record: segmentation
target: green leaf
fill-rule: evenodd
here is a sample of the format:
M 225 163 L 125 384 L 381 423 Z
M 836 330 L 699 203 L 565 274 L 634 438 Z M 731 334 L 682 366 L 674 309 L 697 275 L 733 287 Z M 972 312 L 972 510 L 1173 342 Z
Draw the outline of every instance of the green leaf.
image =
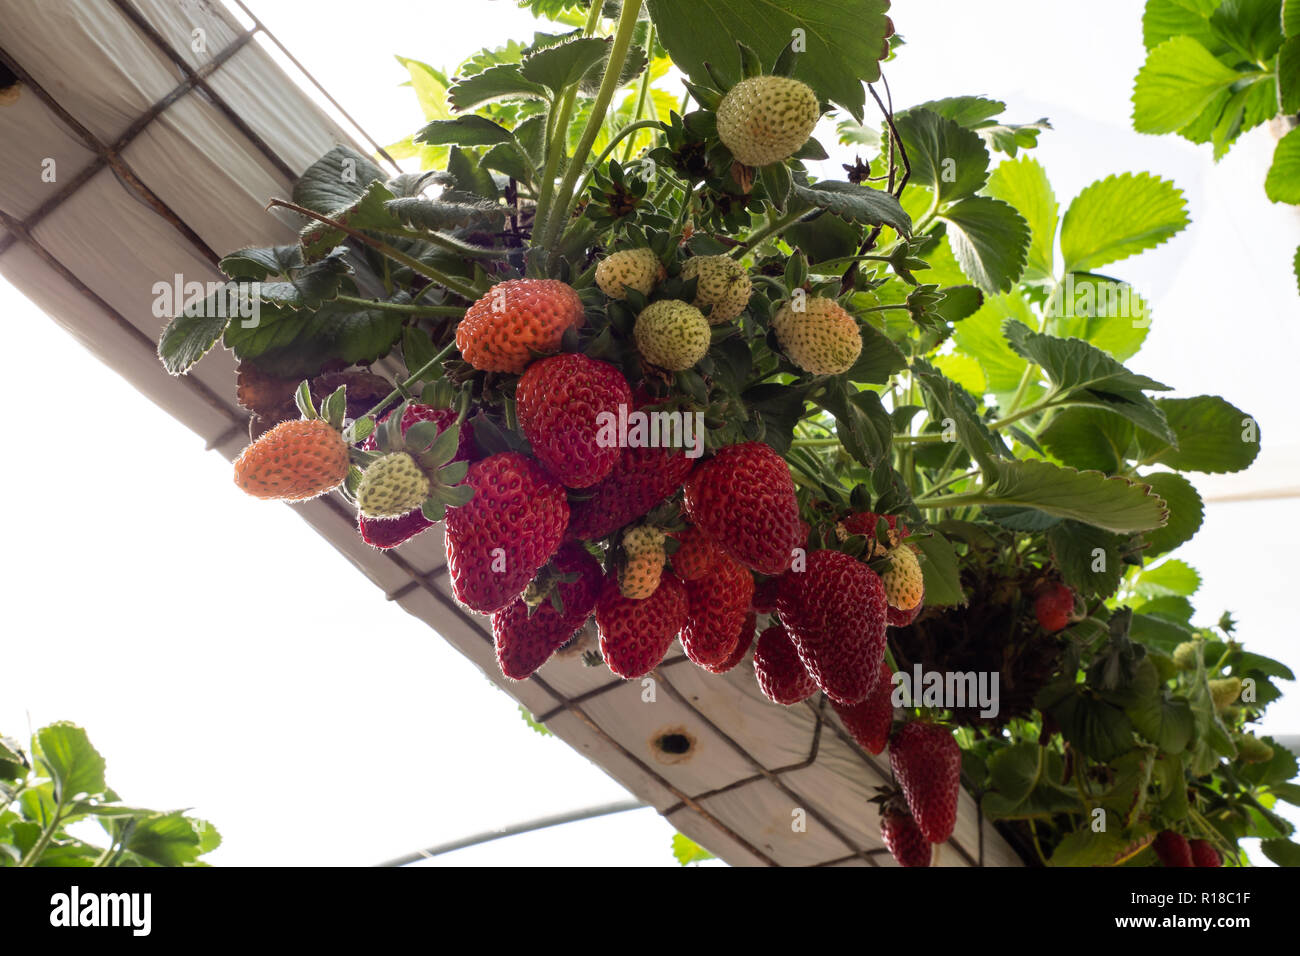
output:
M 712 85 L 706 62 L 731 83 L 741 79 L 741 65 L 737 42 L 752 48 L 764 64 L 773 63 L 799 28 L 807 46 L 796 62 L 793 75 L 811 86 L 821 99 L 833 101 L 843 106 L 860 123 L 864 117 L 865 91 L 861 83 L 879 79 L 878 59 L 885 39 L 887 0 L 765 0 L 760 11 L 738 8 L 732 0 L 646 0 L 661 41 L 674 63 L 699 84 Z
M 966 597 L 961 586 L 960 573 L 955 552 L 951 543 L 941 535 L 934 533 L 909 539 L 920 551 L 923 557 L 921 564 L 925 591 L 924 602 L 926 606 L 953 606 L 966 604 Z
M 1001 331 L 1004 323 L 1009 317 L 1027 324 L 1037 321 L 1023 296 L 1017 290 L 1005 294 L 989 297 L 977 312 L 957 325 L 954 334 L 958 348 L 978 361 L 985 374 L 989 391 L 996 393 L 1010 393 L 1016 389 L 1027 365 L 1026 361 L 1012 349 Z
M 102 795 L 107 788 L 104 777 L 105 761 L 90 743 L 86 733 L 82 728 L 69 722 L 61 721 L 49 725 L 37 731 L 33 741 L 33 755 L 42 771 L 52 779 L 57 800 L 68 802 L 82 794 L 93 796 Z
M 858 359 L 852 367 L 843 374 L 850 381 L 860 383 L 882 384 L 887 383 L 892 375 L 906 367 L 907 361 L 901 350 L 885 335 L 873 326 L 865 322 L 860 322 L 859 326 L 863 341 L 863 348 Z
M 672 839 L 672 852 L 675 859 L 683 866 L 709 859 L 715 859 L 714 855 L 681 833 L 676 833 Z
M 1286 839 L 1269 839 L 1261 842 L 1260 847 L 1266 857 L 1280 867 L 1300 867 L 1300 845 Z
M 522 74 L 519 65 L 511 63 L 493 66 L 473 76 L 457 79 L 449 90 L 448 97 L 454 109 L 460 113 L 498 100 L 518 100 L 541 99 L 546 98 L 546 87 L 525 78 Z
M 828 383 L 822 395 L 817 398 L 818 403 L 836 418 L 836 435 L 847 453 L 866 468 L 873 468 L 887 457 L 892 449 L 893 428 L 891 419 L 881 403 L 879 395 L 872 391 L 849 391 L 839 378 Z
M 1260 443 L 1258 425 L 1242 411 L 1218 396 L 1203 395 L 1184 399 L 1166 398 L 1157 400 L 1156 404 L 1164 415 L 1176 439 L 1177 446 L 1148 434 L 1138 433 L 1139 452 L 1144 463 L 1160 463 L 1174 470 L 1213 473 L 1229 473 L 1245 470 L 1259 453 Z
M 950 419 L 954 425 L 959 443 L 981 467 L 987 470 L 995 454 L 1010 457 L 1010 452 L 999 436 L 992 432 L 978 415 L 974 398 L 919 359 L 913 366 L 913 374 L 937 406 L 931 416 L 939 420 Z
M 1225 66 L 1199 42 L 1190 36 L 1175 36 L 1150 51 L 1136 79 L 1133 97 L 1133 126 L 1138 132 L 1156 134 L 1177 132 L 1197 118 L 1216 97 L 1237 81 L 1239 73 Z
M 403 327 L 403 317 L 387 311 L 365 309 L 330 301 L 318 310 L 281 310 L 264 304 L 260 322 L 256 328 L 243 329 L 233 322 L 226 331 L 225 344 L 241 358 L 253 358 L 260 369 L 270 374 L 291 378 L 317 374 L 326 362 L 336 358 L 348 364 L 373 362 L 387 354 L 400 338 Z
M 1058 205 L 1044 169 L 1035 159 L 1026 156 L 1016 160 L 1007 160 L 1000 164 L 989 178 L 986 189 L 987 194 L 1014 207 L 1029 225 L 1031 236 L 1024 275 L 1028 279 L 1054 277 L 1054 250 L 1058 219 Z
M 1013 461 L 998 459 L 987 473 L 993 483 L 984 489 L 984 496 L 995 500 L 997 504 L 1030 507 L 1058 517 L 1074 520 L 1118 533 L 1141 531 L 1162 526 L 1168 516 L 1164 502 L 1150 491 L 1149 487 L 1121 477 L 1107 477 L 1098 472 L 1088 471 L 1082 472 L 1037 460 Z
M 1115 281 L 1103 276 L 1081 273 L 1068 273 L 1049 309 L 1051 320 L 1050 330 L 1060 337 L 1085 339 L 1123 363 L 1139 351 L 1149 332 L 1151 320 L 1148 304 L 1126 283 Z
M 1041 367 L 1052 383 L 1054 392 L 1066 397 L 1069 402 L 1103 409 L 1122 416 L 1141 428 L 1172 442 L 1176 439 L 1156 404 L 1144 390 L 1168 390 L 1168 386 L 1147 377 L 1131 372 L 1099 349 L 1079 339 L 1063 339 L 1035 332 L 1016 320 L 1008 320 L 1003 331 L 1016 351 Z
M 1048 530 L 1045 536 L 1052 552 L 1053 561 L 1061 572 L 1063 580 L 1076 592 L 1089 597 L 1108 598 L 1117 591 L 1124 568 L 1123 557 L 1127 550 L 1128 538 L 1075 521 L 1063 521 Z
M 895 124 L 908 156 L 912 174 L 911 183 L 927 187 L 943 203 L 971 196 L 983 186 L 988 178 L 989 156 L 986 146 L 978 134 L 945 117 L 920 107 L 895 115 Z
M 1145 532 L 1144 536 L 1149 546 L 1145 553 L 1148 558 L 1170 551 L 1192 538 L 1200 528 L 1204 518 L 1204 505 L 1195 487 L 1184 476 L 1171 472 L 1157 472 L 1141 477 L 1169 506 L 1169 521 L 1164 527 Z
M 822 181 L 810 187 L 795 183 L 793 189 L 796 196 L 815 207 L 826 210 L 843 219 L 853 223 L 869 225 L 887 225 L 906 237 L 911 234 L 912 221 L 893 195 L 885 191 L 845 182 L 833 181 Z
M 1079 689 L 1073 690 L 1049 710 L 1060 726 L 1062 735 L 1081 753 L 1096 760 L 1108 761 L 1133 747 L 1131 722 L 1123 710 Z
M 337 146 L 306 170 L 295 184 L 292 196 L 294 203 L 325 215 L 347 207 L 359 199 L 370 182 L 385 179 L 382 170 L 367 158 L 345 146 Z
M 1054 867 L 1083 867 L 1110 866 L 1123 856 L 1131 842 L 1123 835 L 1116 820 L 1116 827 L 1094 833 L 1088 825 L 1068 833 L 1051 853 L 1050 865 Z
M 1285 42 L 1279 51 L 1276 71 L 1278 104 L 1282 113 L 1293 114 L 1300 111 L 1300 37 L 1293 36 Z
M 161 866 L 180 866 L 196 861 L 200 851 L 200 839 L 193 822 L 180 811 L 158 814 L 146 819 L 137 821 L 125 844 L 127 850 Z
M 990 294 L 1009 291 L 1020 278 L 1025 268 L 1031 239 L 1030 226 L 1016 209 L 1003 201 L 985 196 L 972 196 L 960 200 L 945 208 L 939 217 L 948 224 L 948 237 L 953 252 L 965 275 L 979 287 Z
M 1281 0 L 1223 0 L 1209 19 L 1215 34 L 1250 62 L 1255 64 L 1267 62 L 1276 52 L 1283 39 Z
M 553 733 L 543 724 L 537 722 L 528 710 L 521 705 L 518 709 L 521 716 L 527 726 L 540 735 L 546 737 L 553 736 Z
M 525 58 L 519 71 L 526 80 L 544 87 L 557 94 L 581 80 L 590 69 L 606 57 L 611 41 L 607 39 L 596 37 L 579 37 L 571 40 L 541 49 Z
M 1147 0 L 1143 17 L 1143 39 L 1145 48 L 1149 50 L 1174 37 L 1182 35 L 1190 36 L 1212 51 L 1222 45 L 1210 28 L 1207 17 L 1177 0 Z
M 1165 595 L 1189 596 L 1199 589 L 1201 581 L 1199 573 L 1185 562 L 1178 559 L 1169 559 L 1154 567 L 1143 570 L 1136 581 L 1136 591 L 1147 598 Z
M 1265 192 L 1271 201 L 1292 204 L 1300 204 L 1300 127 L 1290 132 L 1279 141 L 1276 147 L 1272 164 L 1267 174 L 1265 182 Z
M 1095 182 L 1082 191 L 1071 203 L 1064 216 L 1061 231 L 1061 246 L 1066 272 L 1086 272 L 1161 244 L 1186 227 L 1189 221 L 1182 192 L 1170 181 L 1145 173 L 1126 173 Z
M 305 265 L 300 244 L 260 248 L 248 247 L 225 256 L 219 261 L 218 266 L 222 272 L 233 279 L 261 281 L 272 275 L 287 275 Z
M 160 338 L 157 351 L 166 371 L 172 375 L 185 374 L 209 351 L 226 330 L 231 317 L 211 314 L 205 309 L 197 309 L 193 315 L 183 312 L 170 321 Z
M 510 141 L 512 136 L 509 130 L 485 117 L 472 114 L 452 119 L 438 119 L 431 122 L 414 135 L 415 142 L 431 145 L 449 145 L 474 146 L 493 145 Z
M 1283 0 L 1282 21 L 1283 34 L 1288 38 L 1300 36 L 1300 0 Z
M 1084 470 L 1096 470 L 1111 474 L 1120 471 L 1128 459 L 1134 440 L 1134 427 L 1130 422 L 1103 409 L 1089 406 L 1069 406 L 1061 409 L 1037 436 L 1042 447 L 1064 464 Z

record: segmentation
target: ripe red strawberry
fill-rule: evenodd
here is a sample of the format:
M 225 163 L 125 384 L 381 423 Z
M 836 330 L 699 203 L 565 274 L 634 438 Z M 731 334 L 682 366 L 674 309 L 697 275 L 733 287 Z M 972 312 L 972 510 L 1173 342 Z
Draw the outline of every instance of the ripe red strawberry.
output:
M 896 861 L 903 867 L 930 867 L 933 852 L 931 844 L 927 840 L 912 816 L 900 808 L 887 807 L 882 811 L 881 822 L 881 835 L 883 841 Z
M 728 660 L 740 639 L 740 631 L 749 612 L 753 591 L 753 576 L 742 564 L 719 552 L 717 561 L 705 575 L 685 584 L 688 603 L 688 617 L 680 636 L 683 648 L 688 658 L 699 666 L 714 672 Z
M 809 554 L 805 570 L 784 575 L 778 598 L 778 614 L 790 633 L 806 669 L 824 692 L 839 704 L 854 704 L 866 698 L 877 682 L 885 648 L 886 610 L 885 591 L 879 577 L 861 562 L 839 551 L 820 550 Z
M 677 535 L 679 546 L 672 556 L 672 564 L 674 572 L 684 582 L 694 581 L 705 576 L 718 562 L 723 553 L 703 532 L 693 526 L 688 526 L 685 530 Z
M 1152 845 L 1153 849 L 1161 863 L 1166 867 L 1178 868 L 1195 866 L 1192 850 L 1186 838 L 1175 831 L 1165 830 L 1158 834 Z
M 714 457 L 695 471 L 685 483 L 685 511 L 690 520 L 724 550 L 747 567 L 765 574 L 780 574 L 791 566 L 793 548 L 798 546 L 803 530 L 799 516 L 794 484 L 785 461 L 769 446 L 760 442 L 747 442 L 722 448 Z
M 447 508 L 445 523 L 447 560 L 454 597 L 467 608 L 487 614 L 500 610 L 518 596 L 561 544 L 570 512 L 564 488 L 542 470 L 540 466 L 520 453 L 509 452 L 493 455 L 471 465 L 464 483 L 476 492 L 466 505 Z
M 374 518 L 358 514 L 358 527 L 363 540 L 368 544 L 378 549 L 385 550 L 396 547 L 426 530 L 433 527 L 435 523 L 428 520 L 420 509 L 416 509 L 399 516 L 388 518 Z
M 726 661 L 717 667 L 708 669 L 713 673 L 720 674 L 728 672 L 738 665 L 744 658 L 754 643 L 757 619 L 756 614 L 750 609 L 742 625 L 739 638 L 736 647 Z
M 1195 839 L 1188 842 L 1193 862 L 1196 867 L 1221 867 L 1222 861 L 1219 852 L 1207 840 Z
M 902 787 L 905 799 L 921 831 L 930 843 L 943 843 L 950 838 L 955 827 L 960 789 L 961 752 L 949 729 L 924 721 L 913 721 L 903 726 L 894 736 L 890 745 L 890 761 L 895 776 Z
M 887 606 L 887 625 L 891 627 L 905 627 L 910 625 L 924 608 L 924 588 L 922 588 L 921 600 L 912 608 L 908 610 L 899 610 L 891 606 Z
M 596 484 L 610 473 L 623 452 L 608 421 L 617 422 L 620 406 L 631 410 L 632 393 L 623 375 L 615 366 L 577 354 L 565 354 L 537 361 L 530 365 L 519 380 L 516 393 L 518 422 L 538 461 L 565 485 L 572 488 L 585 488 Z
M 1059 631 L 1067 626 L 1074 609 L 1074 594 L 1069 587 L 1061 583 L 1056 583 L 1036 598 L 1034 608 L 1040 626 L 1049 633 Z
M 557 280 L 524 278 L 508 280 L 495 285 L 469 308 L 457 327 L 456 346 L 467 363 L 479 370 L 521 374 L 538 354 L 553 354 L 559 351 L 564 332 L 571 327 L 580 328 L 585 322 L 584 308 L 576 290 Z
M 609 475 L 591 489 L 589 497 L 574 503 L 568 536 L 581 540 L 601 539 L 642 516 L 679 488 L 694 464 L 682 449 L 641 447 L 626 449 Z
M 633 679 L 645 676 L 661 662 L 686 621 L 687 601 L 684 587 L 671 573 L 664 571 L 658 586 L 650 597 L 640 601 L 626 598 L 620 592 L 617 576 L 612 574 L 605 582 L 595 608 L 601 655 L 612 673 L 625 679 Z
M 784 576 L 775 576 L 756 584 L 753 600 L 753 606 L 755 611 L 760 614 L 770 614 L 775 613 L 777 606 L 777 600 Z
M 857 704 L 843 705 L 832 701 L 832 706 L 849 732 L 858 743 L 871 754 L 880 754 L 886 746 L 894 718 L 892 673 L 887 662 L 882 660 L 875 686 L 867 698 Z
M 247 494 L 260 498 L 298 501 L 318 497 L 338 486 L 346 478 L 350 464 L 348 447 L 337 430 L 329 422 L 319 419 L 302 419 L 282 422 L 264 434 L 246 448 L 234 464 L 235 481 Z
M 550 658 L 590 616 L 603 583 L 603 572 L 598 562 L 581 545 L 569 544 L 561 547 L 551 562 L 558 573 L 565 576 L 577 574 L 577 579 L 570 582 L 561 581 L 555 585 L 564 611 L 557 611 L 548 597 L 531 610 L 522 597 L 516 599 L 504 609 L 491 616 L 498 664 L 506 677 L 516 680 L 527 679 Z
M 801 702 L 817 692 L 817 685 L 802 663 L 793 642 L 785 628 L 778 624 L 768 628 L 759 635 L 753 661 L 755 675 L 761 691 L 773 702 L 787 706 Z

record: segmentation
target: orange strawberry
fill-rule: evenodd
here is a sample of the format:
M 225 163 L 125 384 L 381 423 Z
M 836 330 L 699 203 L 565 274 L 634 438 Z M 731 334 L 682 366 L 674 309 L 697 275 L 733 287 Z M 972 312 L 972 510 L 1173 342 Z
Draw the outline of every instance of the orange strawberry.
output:
M 343 482 L 349 470 L 349 450 L 339 431 L 323 419 L 301 419 L 280 423 L 247 447 L 234 465 L 235 483 L 247 493 L 260 499 L 305 500 L 325 494 Z
M 576 291 L 561 281 L 543 279 L 515 279 L 498 283 L 469 308 L 457 327 L 456 345 L 465 361 L 478 370 L 521 374 L 537 354 L 553 354 L 559 351 L 563 335 L 570 327 L 579 328 L 585 323 L 584 308 Z

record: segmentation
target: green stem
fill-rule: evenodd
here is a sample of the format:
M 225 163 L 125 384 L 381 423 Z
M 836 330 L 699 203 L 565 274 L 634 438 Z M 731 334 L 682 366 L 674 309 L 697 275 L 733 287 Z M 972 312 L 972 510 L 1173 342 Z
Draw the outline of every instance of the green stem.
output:
M 988 427 L 992 430 L 998 430 L 1008 425 L 1051 407 L 1059 400 L 1055 394 L 1050 394 L 1038 402 L 995 422 L 990 423 Z
M 840 440 L 833 437 L 831 438 L 800 438 L 792 440 L 790 447 L 817 448 L 832 447 L 840 445 Z
M 453 317 L 459 317 L 464 315 L 466 309 L 461 306 L 401 304 L 367 299 L 344 295 L 338 295 L 335 301 L 368 309 L 409 315 Z
M 943 508 L 950 509 L 975 505 L 983 505 L 996 503 L 993 499 L 989 498 L 981 491 L 949 495 L 943 495 L 935 497 L 922 497 L 915 499 L 914 503 L 919 507 L 932 508 Z
M 642 0 L 624 0 L 615 32 L 613 45 L 606 68 L 606 72 L 588 117 L 587 122 L 554 200 L 552 211 L 546 223 L 541 245 L 545 249 L 553 248 L 560 231 L 566 225 L 571 213 L 570 209 L 574 196 L 574 190 L 581 172 L 604 123 L 610 104 L 619 84 L 619 80 L 633 39 Z M 593 9 L 598 9 L 600 4 L 593 4 Z
M 768 224 L 749 236 L 742 244 L 733 248 L 728 254 L 734 258 L 740 258 L 748 251 L 769 238 L 778 235 L 786 229 L 800 220 L 803 216 L 807 214 L 808 210 L 801 210 L 769 221 Z
M 909 311 L 910 307 L 905 304 L 891 304 L 865 308 L 857 311 L 862 313 L 881 312 L 896 310 Z
M 472 301 L 478 299 L 480 294 L 475 288 L 428 265 L 365 233 L 294 203 L 279 199 L 271 199 L 266 208 L 279 207 L 288 209 L 313 220 L 339 230 L 378 251 L 382 254 L 451 291 Z
M 63 803 L 61 798 L 56 805 L 53 817 L 41 834 L 37 841 L 22 858 L 18 865 L 20 867 L 31 867 L 37 861 L 48 845 L 62 820 Z
M 368 417 L 373 418 L 380 412 L 392 401 L 402 395 L 432 369 L 455 348 L 454 340 L 446 346 L 433 358 L 419 369 L 361 417 Z
M 548 135 L 546 145 L 546 162 L 542 174 L 534 221 L 534 237 L 544 237 L 552 218 L 555 201 L 555 182 L 562 158 L 567 154 L 567 136 L 577 92 L 577 83 L 569 87 L 560 100 L 558 115 L 554 102 L 548 120 Z M 603 3 L 593 2 L 584 29 L 584 38 L 594 34 L 599 23 Z M 550 122 L 552 118 L 556 120 L 552 129 Z
M 647 57 L 646 67 L 642 75 L 638 99 L 632 125 L 635 126 L 642 119 L 647 101 L 650 87 L 651 61 L 653 57 L 655 34 L 655 27 L 652 20 L 648 28 L 646 45 Z M 625 148 L 622 158 L 624 165 L 630 160 L 635 140 L 630 140 Z M 576 195 L 582 195 L 582 189 L 579 188 Z M 597 166 L 603 160 L 597 160 Z

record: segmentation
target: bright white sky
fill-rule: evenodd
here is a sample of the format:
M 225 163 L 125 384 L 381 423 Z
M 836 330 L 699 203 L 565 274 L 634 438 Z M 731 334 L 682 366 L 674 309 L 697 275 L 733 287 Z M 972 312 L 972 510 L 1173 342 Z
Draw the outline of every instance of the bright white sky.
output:
M 520 720 L 515 704 L 425 626 L 390 603 L 288 509 L 237 494 L 227 464 L 85 351 L 2 281 L 0 307 L 7 317 L 10 405 L 32 415 L 18 444 L 42 449 L 0 471 L 10 558 L 3 577 L 5 693 L 0 700 L 0 731 L 19 736 L 56 718 L 81 722 L 108 761 L 110 783 L 133 805 L 194 808 L 225 834 L 214 864 L 366 864 L 493 827 L 627 797 L 622 787 L 559 741 L 539 738 Z M 888 73 L 897 105 L 968 92 L 1006 99 L 1010 120 L 1052 119 L 1038 152 L 1063 204 L 1092 180 L 1114 172 L 1149 170 L 1174 179 L 1189 197 L 1193 226 L 1164 248 L 1113 268 L 1153 303 L 1153 330 L 1134 367 L 1189 394 L 1213 390 L 1257 417 L 1263 437 L 1259 482 L 1293 484 L 1300 434 L 1293 406 L 1278 399 L 1294 380 L 1299 302 L 1288 276 L 1300 229 L 1297 211 L 1269 205 L 1261 188 L 1274 143 L 1263 130 L 1250 134 L 1221 165 L 1179 139 L 1140 137 L 1128 128 L 1130 83 L 1143 58 L 1138 2 L 1098 0 L 1082 18 L 1073 5 L 1025 1 L 914 0 L 894 5 L 893 18 L 909 43 Z M 354 2 L 315 0 L 309 21 L 293 0 L 252 0 L 252 8 L 381 144 L 412 133 L 421 119 L 394 52 L 450 69 L 478 47 L 529 38 L 537 23 L 507 0 L 370 0 L 360 18 Z M 1179 553 L 1203 573 L 1199 624 L 1231 608 L 1247 645 L 1300 669 L 1294 638 L 1294 560 L 1282 543 L 1300 539 L 1300 511 L 1293 500 L 1211 505 L 1201 534 Z M 669 825 L 648 810 L 504 840 L 441 858 L 448 865 L 672 865 Z M 1300 733 L 1300 694 L 1293 691 L 1270 711 L 1269 733 Z M 1206 492 L 1238 489 L 1249 477 L 1204 486 Z

